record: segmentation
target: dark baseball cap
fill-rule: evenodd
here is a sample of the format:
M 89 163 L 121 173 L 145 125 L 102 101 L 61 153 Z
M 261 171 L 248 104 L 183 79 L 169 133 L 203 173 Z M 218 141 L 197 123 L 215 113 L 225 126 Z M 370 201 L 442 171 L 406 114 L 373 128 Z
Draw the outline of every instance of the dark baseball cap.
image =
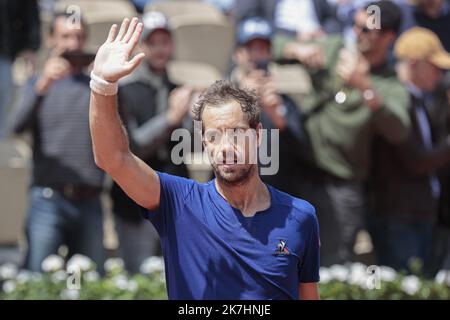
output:
M 269 22 L 265 19 L 257 17 L 253 17 L 255 18 L 250 18 L 240 23 L 238 28 L 237 39 L 238 44 L 242 45 L 247 43 L 252 40 L 256 39 L 260 39 L 264 40 L 271 41 L 272 32 L 272 28 Z

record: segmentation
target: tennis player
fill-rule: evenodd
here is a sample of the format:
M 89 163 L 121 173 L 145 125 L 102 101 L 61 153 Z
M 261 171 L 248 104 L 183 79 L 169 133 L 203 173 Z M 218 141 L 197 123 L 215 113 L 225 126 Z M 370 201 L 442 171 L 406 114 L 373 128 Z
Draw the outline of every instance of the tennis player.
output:
M 98 166 L 108 173 L 135 202 L 146 209 L 143 215 L 155 225 L 161 239 L 165 263 L 168 294 L 170 299 L 318 299 L 319 263 L 319 230 L 314 208 L 308 202 L 291 196 L 263 183 L 260 178 L 257 161 L 250 161 L 261 142 L 260 110 L 257 98 L 253 93 L 240 89 L 226 81 L 217 81 L 203 93 L 193 110 L 196 120 L 202 121 L 203 143 L 210 158 L 216 178 L 205 184 L 155 171 L 130 151 L 127 136 L 117 109 L 117 81 L 132 72 L 143 59 L 144 53 L 132 54 L 139 40 L 143 27 L 137 18 L 123 20 L 119 31 L 117 25 L 113 25 L 106 41 L 97 52 L 91 77 L 90 125 L 95 159 Z

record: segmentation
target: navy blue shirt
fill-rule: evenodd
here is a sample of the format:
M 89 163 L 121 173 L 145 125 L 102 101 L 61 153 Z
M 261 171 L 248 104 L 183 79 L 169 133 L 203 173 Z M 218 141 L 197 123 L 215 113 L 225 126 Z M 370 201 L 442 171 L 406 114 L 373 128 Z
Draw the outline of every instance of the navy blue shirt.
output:
M 314 207 L 305 201 L 291 196 L 268 185 L 271 196 L 271 206 L 249 218 L 243 216 L 240 210 L 233 208 L 217 191 L 214 181 L 202 184 L 192 180 L 158 172 L 161 186 L 160 205 L 156 211 L 145 211 L 144 216 L 152 222 L 160 235 L 165 262 L 167 287 L 169 299 L 298 299 L 298 287 L 301 282 L 319 282 L 319 229 Z

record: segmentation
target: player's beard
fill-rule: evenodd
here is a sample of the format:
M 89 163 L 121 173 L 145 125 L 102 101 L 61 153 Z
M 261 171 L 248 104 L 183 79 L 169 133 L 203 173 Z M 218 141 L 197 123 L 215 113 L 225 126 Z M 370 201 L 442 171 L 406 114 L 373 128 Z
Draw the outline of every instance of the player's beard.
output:
M 255 169 L 256 165 L 250 164 L 237 164 L 233 166 L 227 167 L 222 165 L 214 164 L 212 166 L 216 177 L 219 181 L 228 185 L 241 185 L 248 181 L 253 173 Z

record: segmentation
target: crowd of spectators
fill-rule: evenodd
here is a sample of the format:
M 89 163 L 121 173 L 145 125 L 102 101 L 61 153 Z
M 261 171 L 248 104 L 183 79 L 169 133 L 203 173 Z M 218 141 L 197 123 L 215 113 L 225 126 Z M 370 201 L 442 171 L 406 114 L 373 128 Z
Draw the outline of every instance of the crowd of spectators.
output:
M 278 174 L 262 176 L 265 182 L 314 204 L 319 221 L 321 241 L 321 262 L 324 266 L 355 261 L 354 247 L 359 231 L 367 230 L 372 241 L 375 264 L 390 266 L 398 270 L 410 271 L 414 262 L 419 262 L 425 275 L 432 276 L 449 262 L 450 244 L 450 56 L 450 0 L 351 1 L 347 0 L 205 0 L 235 28 L 235 43 L 227 73 L 221 75 L 242 87 L 254 90 L 259 95 L 264 129 L 279 129 L 279 145 L 270 147 L 280 153 Z M 104 191 L 104 173 L 95 166 L 89 130 L 89 67 L 93 57 L 84 50 L 89 34 L 82 14 L 79 27 L 70 27 L 71 13 L 52 11 L 57 1 L 0 0 L 0 138 L 31 132 L 33 153 L 25 232 L 27 241 L 25 268 L 38 271 L 44 258 L 66 243 L 70 253 L 81 253 L 90 257 L 101 267 L 104 259 L 101 193 L 105 191 L 110 196 L 119 243 L 119 253 L 131 273 L 139 272 L 139 266 L 146 257 L 160 254 L 158 235 L 152 226 L 141 218 L 138 207 L 116 184 Z M 132 0 L 132 4 L 145 26 L 139 47 L 147 56 L 138 69 L 120 83 L 118 98 L 120 114 L 127 130 L 132 151 L 156 170 L 187 177 L 190 173 L 186 165 L 173 163 L 170 156 L 174 143 L 170 135 L 177 127 L 192 130 L 191 107 L 201 92 L 201 87 L 176 83 L 171 79 L 168 68 L 177 45 L 169 18 L 160 12 L 145 9 L 158 1 Z M 272 74 L 273 65 L 301 66 L 312 87 L 300 100 L 279 90 Z M 35 65 L 37 51 L 44 42 L 50 53 L 44 63 L 23 85 L 13 102 L 12 66 L 17 57 L 23 57 Z M 47 35 L 41 34 L 40 16 L 44 10 L 53 14 Z

